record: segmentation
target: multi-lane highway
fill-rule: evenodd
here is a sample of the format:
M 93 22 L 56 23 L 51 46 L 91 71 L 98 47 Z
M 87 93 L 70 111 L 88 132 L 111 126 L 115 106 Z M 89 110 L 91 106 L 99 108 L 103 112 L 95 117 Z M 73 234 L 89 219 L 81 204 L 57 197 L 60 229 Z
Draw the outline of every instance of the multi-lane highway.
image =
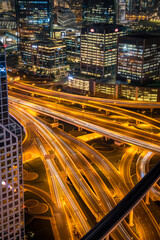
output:
M 88 120 L 89 117 L 87 115 L 87 120 L 85 120 L 85 115 L 78 117 L 76 112 L 76 117 L 74 117 L 76 111 L 70 111 L 68 116 L 68 113 L 61 113 L 60 109 L 54 110 L 52 110 L 56 108 L 50 104 L 47 104 L 42 101 L 39 100 L 33 103 L 25 100 L 22 100 L 11 97 L 9 97 L 10 101 L 14 103 L 21 104 L 22 104 L 27 107 L 31 108 L 37 111 L 46 115 L 52 116 L 54 118 L 60 119 L 73 125 L 82 127 L 83 128 L 91 131 L 96 132 L 104 136 L 108 137 L 124 142 L 130 143 L 138 146 L 141 147 L 149 149 L 153 151 L 160 152 L 160 136 L 153 134 L 155 135 L 140 130 L 129 127 L 125 127 L 112 122 L 113 123 L 106 123 L 103 118 L 101 122 L 97 117 L 92 117 L 92 120 Z M 95 124 L 95 121 L 97 121 L 97 124 Z M 82 118 L 83 116 L 83 120 L 81 120 Z
M 94 97 L 84 96 L 62 92 L 55 91 L 38 87 L 24 83 L 20 82 L 10 82 L 9 85 L 10 88 L 19 89 L 22 91 L 26 91 L 31 92 L 34 94 L 41 94 L 45 96 L 48 94 L 48 96 L 55 98 L 66 99 L 66 101 L 74 101 L 74 100 L 79 102 L 82 101 L 86 102 L 88 101 L 92 101 L 96 103 L 114 104 L 114 105 L 123 107 L 140 108 L 160 108 L 160 102 L 144 102 L 134 101 L 124 100 L 114 99 L 98 98 Z
M 132 153 L 124 156 L 121 162 L 120 169 L 120 174 L 107 159 L 94 149 L 79 139 L 77 139 L 57 129 L 52 130 L 43 122 L 37 119 L 35 112 L 58 119 L 71 124 L 100 134 L 104 136 L 128 143 L 160 153 L 160 138 L 158 135 L 113 122 L 103 115 L 95 113 L 88 109 L 82 111 L 75 106 L 69 106 L 65 102 L 72 102 L 76 103 L 97 109 L 102 109 L 109 112 L 114 112 L 122 116 L 127 116 L 132 119 L 144 122 L 150 126 L 154 126 L 158 131 L 160 128 L 160 124 L 157 120 L 114 106 L 114 102 L 107 102 L 100 99 L 62 93 L 46 90 L 23 84 L 14 84 L 14 89 L 18 89 L 19 93 L 13 91 L 8 93 L 12 94 L 10 101 L 14 113 L 16 107 L 21 115 L 34 123 L 34 132 L 39 150 L 44 161 L 48 169 L 48 176 L 51 176 L 50 182 L 51 198 L 53 198 L 58 210 L 57 214 L 52 216 L 57 220 L 57 230 L 59 239 L 75 239 L 72 230 L 75 221 L 78 223 L 77 230 L 82 237 L 91 227 L 91 220 L 87 219 L 88 216 L 81 205 L 80 206 L 67 184 L 66 178 L 68 177 L 76 190 L 79 196 L 95 218 L 97 222 L 116 205 L 115 200 L 110 191 L 92 165 L 93 161 L 108 179 L 119 199 L 123 198 L 133 186 L 130 176 L 129 164 L 132 160 L 134 156 L 133 149 Z M 154 218 L 146 208 L 145 203 L 141 203 L 134 209 L 134 220 L 137 231 L 135 234 L 124 220 L 112 234 L 112 239 L 155 239 L 159 240 L 159 230 L 156 222 Z M 47 146 L 54 151 L 63 170 L 62 173 L 49 154 Z M 24 146 L 26 150 L 33 140 L 24 141 Z M 57 104 L 52 100 L 57 98 L 59 102 L 63 100 L 64 104 Z M 62 233 L 63 223 L 65 224 L 67 234 Z M 28 92 L 24 99 L 24 95 L 20 93 L 20 88 L 23 88 L 24 93 Z M 27 132 L 28 137 L 34 133 Z M 44 98 L 33 97 L 37 95 Z M 88 162 L 87 157 L 92 162 Z M 113 103 L 113 106 L 107 104 Z
M 98 220 L 100 220 L 105 214 L 107 212 L 112 209 L 112 207 L 116 205 L 115 201 L 111 198 L 110 193 L 107 188 L 102 181 L 97 175 L 94 170 L 94 176 L 92 172 L 93 171 L 93 167 L 91 172 L 90 170 L 90 176 L 93 175 L 90 181 L 94 186 L 94 189 L 98 192 L 99 192 L 98 196 L 101 198 L 96 199 L 95 204 L 95 206 L 92 205 L 88 207 L 93 211 L 96 211 L 97 219 Z M 71 177 L 73 171 L 71 166 L 64 155 L 64 151 L 66 152 L 66 150 L 64 150 L 64 146 L 63 147 L 61 142 L 61 147 L 57 145 L 59 141 L 62 142 L 62 140 L 60 140 L 58 136 L 56 137 L 54 133 L 54 138 L 53 138 L 54 142 L 56 140 L 56 144 L 54 143 L 54 147 L 56 147 L 56 151 L 61 153 L 60 156 L 65 158 L 65 169 L 67 173 L 75 187 L 77 183 L 76 183 L 75 179 Z M 130 236 L 134 236 L 134 240 L 136 237 L 133 232 L 129 229 L 127 225 L 126 224 L 121 226 L 119 226 L 119 232 L 121 233 L 116 232 L 114 233 L 116 239 L 130 239 Z M 79 184 L 82 184 L 79 186 L 81 190 L 79 193 L 84 200 L 89 197 L 91 199 L 93 195 L 93 191 L 89 193 L 86 196 L 86 192 L 89 187 L 86 183 L 84 185 L 84 179 L 81 174 L 80 179 L 81 180 L 78 179 Z M 50 171 L 54 171 L 54 176 L 60 180 L 54 167 L 49 159 L 45 159 L 50 167 Z M 46 154 L 45 150 L 44 148 L 40 142 L 39 141 L 39 145 L 45 156 Z M 75 158 L 75 152 L 73 152 L 70 148 L 70 155 L 71 155 L 74 160 Z M 73 166 L 73 161 L 68 154 L 67 155 L 68 159 L 71 161 Z M 75 171 L 74 175 L 76 175 L 76 171 L 77 173 L 78 171 L 75 166 L 74 171 Z M 85 159 L 85 164 L 84 169 L 85 169 L 87 161 Z M 39 127 L 37 126 L 39 129 L 40 127 L 40 122 L 38 122 Z M 99 209 L 101 205 L 102 205 L 102 209 Z M 66 146 L 68 151 L 69 146 Z M 32 119 L 31 115 L 30 117 L 30 121 Z M 47 126 L 45 128 L 49 130 Z M 52 144 L 51 140 L 49 144 Z M 45 138 L 46 136 L 46 131 L 45 133 Z M 82 159 L 83 159 L 84 162 L 84 156 Z M 96 178 L 95 180 L 95 176 L 96 174 Z M 64 190 L 64 186 L 63 186 L 63 190 Z M 65 145 L 65 143 L 62 144 Z M 102 187 L 103 185 L 104 189 Z M 52 134 L 53 136 L 53 131 Z M 126 228 L 127 230 L 124 229 Z
M 151 103 L 141 102 L 135 103 L 135 101 L 127 101 L 115 100 L 99 98 L 89 97 L 71 94 L 44 89 L 29 85 L 14 82 L 8 87 L 13 91 L 10 91 L 11 94 L 15 91 L 26 94 L 29 94 L 36 97 L 37 96 L 42 96 L 46 98 L 52 99 L 56 99 L 60 102 L 61 101 L 69 102 L 71 104 L 77 103 L 83 106 L 83 107 L 88 106 L 96 109 L 103 110 L 107 112 L 112 112 L 129 117 L 136 120 L 144 122 L 160 129 L 160 122 L 150 117 L 148 117 L 138 113 L 118 107 L 116 107 L 120 105 L 117 103 L 121 103 L 122 107 L 144 108 L 151 108 L 155 107 L 156 108 L 160 108 L 160 104 L 159 102 L 155 103 Z

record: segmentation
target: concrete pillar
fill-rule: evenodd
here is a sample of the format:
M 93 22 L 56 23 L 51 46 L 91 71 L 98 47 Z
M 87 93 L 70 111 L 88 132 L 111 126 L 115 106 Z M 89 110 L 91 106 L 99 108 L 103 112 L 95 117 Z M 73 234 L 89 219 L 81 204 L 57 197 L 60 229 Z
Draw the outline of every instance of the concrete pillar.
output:
M 58 102 L 59 103 L 61 103 L 61 99 L 59 97 Z
M 136 120 L 136 124 L 140 124 L 140 121 L 138 120 Z
M 151 113 L 151 118 L 153 114 L 153 108 L 150 109 Z
M 106 115 L 107 115 L 111 112 L 108 111 L 106 111 Z
M 78 127 L 78 131 L 82 131 L 82 128 L 80 127 Z
M 150 195 L 149 190 L 146 195 L 146 204 L 149 205 L 150 204 L 149 199 Z
M 129 225 L 130 227 L 134 226 L 133 219 L 133 210 L 131 210 L 131 212 L 129 214 Z
M 31 93 L 31 96 L 34 97 L 34 93 Z

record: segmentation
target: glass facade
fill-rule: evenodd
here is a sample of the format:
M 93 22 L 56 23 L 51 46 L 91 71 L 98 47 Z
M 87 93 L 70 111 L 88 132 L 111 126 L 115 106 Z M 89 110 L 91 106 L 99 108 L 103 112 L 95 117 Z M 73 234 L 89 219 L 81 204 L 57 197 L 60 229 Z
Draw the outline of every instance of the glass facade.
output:
M 52 6 L 53 2 L 52 0 L 40 0 L 34 1 L 36 0 L 16 0 L 16 9 L 17 23 L 20 40 L 32 40 L 39 39 L 52 36 L 52 32 L 53 22 L 52 15 L 53 10 Z
M 7 82 L 5 61 L 5 50 L 2 44 L 0 42 L 0 67 L 1 65 L 0 74 L 0 106 L 1 110 L 0 131 L 0 239 L 5 240 L 24 240 L 24 222 L 23 199 L 23 174 L 22 151 L 22 134 L 21 127 L 14 119 L 9 116 L 8 109 L 8 103 Z
M 82 28 L 81 39 L 81 73 L 94 76 L 97 77 L 103 77 L 105 78 L 112 75 L 115 75 L 116 71 L 117 51 L 117 42 L 118 36 L 123 36 L 125 33 L 125 27 L 124 27 L 120 25 L 102 24 L 97 24 L 95 25 L 87 26 Z
M 4 125 L 8 124 L 9 115 L 8 112 L 8 96 L 7 81 L 6 64 L 5 52 L 5 48 L 4 48 L 2 43 L 0 41 L 0 123 Z
M 148 83 L 157 80 L 159 80 L 160 66 L 160 38 L 159 38 L 155 36 L 146 35 L 129 36 L 131 35 L 119 38 L 118 45 L 118 52 L 117 75 L 117 79 L 120 80 L 124 80 L 130 82 L 136 82 L 142 84 L 148 82 Z
M 100 1 L 96 0 L 83 0 L 82 9 L 82 25 L 87 25 L 97 23 L 115 23 L 116 19 L 115 12 L 115 1 L 113 0 L 104 0 Z

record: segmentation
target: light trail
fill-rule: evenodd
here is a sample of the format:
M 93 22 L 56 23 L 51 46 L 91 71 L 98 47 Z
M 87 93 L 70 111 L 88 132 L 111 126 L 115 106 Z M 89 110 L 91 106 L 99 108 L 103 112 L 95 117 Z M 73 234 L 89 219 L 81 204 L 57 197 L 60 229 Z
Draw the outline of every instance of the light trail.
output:
M 156 142 L 156 144 L 151 143 L 151 142 L 139 140 L 133 137 L 127 136 L 123 134 L 119 133 L 115 133 L 112 129 L 112 131 L 88 122 L 72 117 L 69 116 L 65 114 L 60 113 L 56 111 L 48 109 L 49 108 L 44 107 L 31 103 L 26 102 L 26 101 L 13 98 L 10 97 L 9 99 L 15 103 L 21 104 L 37 111 L 44 114 L 48 115 L 52 117 L 55 117 L 69 123 L 74 125 L 79 126 L 90 131 L 96 132 L 105 136 L 124 142 L 136 145 L 143 148 L 150 149 L 150 150 L 160 152 L 160 148 L 159 141 Z M 154 138 L 153 141 L 154 143 Z
M 40 95 L 46 97 L 46 99 L 51 98 L 58 99 L 58 101 L 60 100 L 78 104 L 91 107 L 97 109 L 102 109 L 105 111 L 110 112 L 117 113 L 124 116 L 131 117 L 131 118 L 136 120 L 141 121 L 159 129 L 160 131 L 160 122 L 150 117 L 142 115 L 143 114 L 136 113 L 132 111 L 117 107 L 118 106 L 118 102 L 120 102 L 124 103 L 124 101 L 122 100 L 115 100 L 99 98 L 90 97 L 86 97 L 78 95 L 70 94 L 61 92 L 53 91 L 36 87 L 34 86 L 27 85 L 27 88 L 24 88 L 26 85 L 21 84 L 20 86 L 16 83 L 12 83 L 16 85 L 15 87 L 13 84 L 12 88 L 14 87 L 19 88 L 20 91 L 24 90 L 29 93 Z M 159 108 L 160 108 L 160 103 L 144 103 L 144 106 L 150 107 L 150 109 L 154 105 Z M 127 107 L 132 107 L 136 108 L 136 102 L 129 102 L 129 104 L 127 100 Z M 142 103 L 142 105 L 143 105 L 142 101 L 141 103 L 137 103 L 140 108 Z M 107 103 L 111 103 L 114 105 L 107 105 Z M 125 104 L 122 104 L 123 107 L 125 107 Z M 21 86 L 22 88 L 19 87 Z
M 120 233 L 126 238 L 124 239 L 131 239 L 131 238 L 127 231 L 128 229 L 126 231 L 127 225 L 123 226 L 124 225 L 120 224 L 119 229 L 120 229 Z M 41 134 L 44 133 L 44 129 L 42 132 L 42 129 L 40 127 L 41 125 L 45 126 L 45 137 L 47 133 L 48 130 L 49 132 L 49 128 L 37 120 L 36 121 L 36 122 L 38 129 L 41 129 Z M 108 198 L 105 192 L 103 191 L 104 192 L 103 195 L 105 196 L 103 196 L 105 200 L 105 204 L 109 206 L 108 207 L 107 211 L 112 209 L 113 208 L 109 200 L 107 201 Z M 95 201 L 96 212 L 98 212 L 100 216 L 101 215 L 100 219 L 101 218 L 105 215 L 105 211 L 102 210 L 104 209 L 98 209 L 98 206 L 96 202 Z M 40 141 L 40 143 L 39 145 L 45 157 L 46 153 L 47 154 L 43 146 Z M 54 141 L 55 142 L 56 140 L 56 145 L 60 140 L 59 138 L 55 138 Z M 55 168 L 54 171 L 54 175 L 52 172 L 51 175 L 52 176 L 56 176 L 56 180 L 57 178 L 57 172 L 55 175 Z M 47 163 L 48 161 L 50 166 L 51 163 L 51 161 L 50 159 L 46 159 Z M 83 186 L 80 188 L 83 189 L 84 192 L 84 186 Z M 50 142 L 53 142 L 52 138 L 51 140 L 50 138 Z M 53 131 L 50 130 L 52 134 L 53 134 Z M 71 152 L 74 153 L 75 156 L 75 152 L 73 151 Z M 61 183 L 61 189 L 62 187 L 62 181 Z M 54 142 L 54 147 L 56 147 L 55 144 Z M 58 177 L 58 182 L 60 181 Z M 100 184 L 98 186 L 100 189 Z M 121 239 L 119 235 L 119 240 Z M 49 168 L 50 170 L 51 171 L 51 167 Z M 133 236 L 135 235 L 132 232 Z M 32 119 L 30 116 L 30 120 Z M 113 205 L 113 201 L 112 199 L 112 203 Z M 66 145 L 65 145 L 66 147 L 68 146 Z M 115 206 L 115 201 L 114 204 Z M 74 210 L 75 212 L 75 207 Z M 135 237 L 134 239 L 136 239 Z M 131 231 L 130 232 L 131 234 Z
M 111 184 L 115 190 L 115 191 L 120 198 L 121 199 L 129 192 L 129 188 L 125 185 L 123 180 L 119 173 L 107 159 L 95 149 L 84 142 L 81 141 L 72 136 L 68 135 L 67 134 L 67 138 L 65 133 L 61 131 L 61 135 L 62 135 L 72 142 L 72 144 L 79 148 L 80 148 L 81 152 L 83 153 L 93 161 L 104 174 L 108 179 Z M 158 239 L 157 236 L 159 236 L 159 229 L 157 223 L 148 209 L 146 210 L 144 206 L 143 210 L 144 209 L 142 216 L 141 214 L 141 208 L 137 207 L 140 205 L 138 205 L 134 208 L 135 216 L 134 220 L 139 231 L 142 240 L 143 239 Z M 142 230 L 146 228 L 146 231 Z M 155 237 L 152 236 L 155 234 Z M 138 215 L 140 214 L 141 216 Z

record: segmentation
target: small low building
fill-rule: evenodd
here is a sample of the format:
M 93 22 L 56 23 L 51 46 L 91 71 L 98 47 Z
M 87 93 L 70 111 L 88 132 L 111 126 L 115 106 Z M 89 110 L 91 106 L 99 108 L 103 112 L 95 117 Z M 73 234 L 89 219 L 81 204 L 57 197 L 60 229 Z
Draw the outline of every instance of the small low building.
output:
M 78 90 L 85 93 L 90 93 L 91 95 L 95 95 L 95 79 L 93 78 L 87 77 L 80 74 L 75 75 L 77 74 L 71 75 L 71 73 L 68 77 L 68 87 L 72 88 L 74 91 L 74 89 L 78 91 Z

